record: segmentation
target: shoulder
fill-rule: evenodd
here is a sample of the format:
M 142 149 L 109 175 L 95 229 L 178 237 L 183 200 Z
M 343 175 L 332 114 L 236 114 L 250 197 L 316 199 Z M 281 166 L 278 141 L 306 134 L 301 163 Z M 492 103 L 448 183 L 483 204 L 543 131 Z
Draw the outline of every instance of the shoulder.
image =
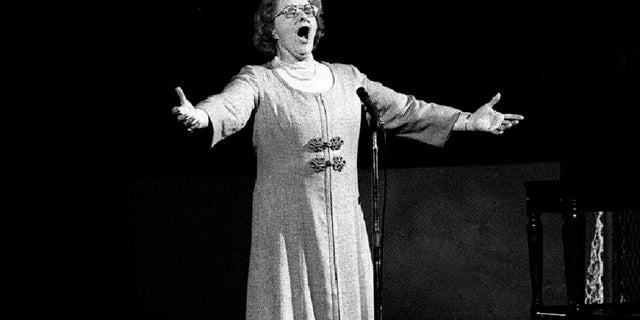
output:
M 260 77 L 267 73 L 271 68 L 271 67 L 270 63 L 266 63 L 262 65 L 246 65 L 241 68 L 238 74 L 239 75 L 244 75 L 249 76 Z
M 353 64 L 334 63 L 322 62 L 327 64 L 338 77 L 343 78 L 351 79 L 355 81 L 359 81 L 363 75 Z
M 232 81 L 245 81 L 250 83 L 258 87 L 268 79 L 271 68 L 272 68 L 270 63 L 266 63 L 261 65 L 246 65 L 241 68 L 237 74 L 233 77 Z
M 358 69 L 353 65 L 349 64 L 339 63 L 334 63 L 326 62 L 322 61 L 335 71 L 343 73 L 350 73 L 352 74 L 359 73 Z

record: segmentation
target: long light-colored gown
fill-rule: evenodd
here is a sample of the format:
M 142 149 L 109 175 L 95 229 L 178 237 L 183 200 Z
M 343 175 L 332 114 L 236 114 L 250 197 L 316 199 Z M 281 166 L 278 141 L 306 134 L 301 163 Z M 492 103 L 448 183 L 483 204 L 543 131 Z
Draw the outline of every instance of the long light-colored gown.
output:
M 361 119 L 361 102 L 355 91 L 363 86 L 379 110 L 388 132 L 438 146 L 444 144 L 461 112 L 457 109 L 417 100 L 413 96 L 403 95 L 370 80 L 353 66 L 326 63 L 333 75 L 333 84 L 328 91 L 321 93 L 302 92 L 290 86 L 275 72 L 273 61 L 261 66 L 246 66 L 230 82 L 221 93 L 210 97 L 195 107 L 206 110 L 213 128 L 212 145 L 244 127 L 252 113 L 256 112 L 253 133 L 253 141 L 257 158 L 257 175 L 253 198 L 252 234 L 247 299 L 247 320 L 269 319 L 341 320 L 373 319 L 373 268 L 364 218 L 359 202 L 357 156 Z

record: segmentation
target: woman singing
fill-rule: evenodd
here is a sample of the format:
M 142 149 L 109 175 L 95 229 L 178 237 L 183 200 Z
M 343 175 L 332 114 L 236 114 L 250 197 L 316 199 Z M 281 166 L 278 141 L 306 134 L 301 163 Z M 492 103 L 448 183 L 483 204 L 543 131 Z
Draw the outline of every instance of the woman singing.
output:
M 181 89 L 177 89 L 181 104 L 172 110 L 190 131 L 212 126 L 211 146 L 243 128 L 255 111 L 253 142 L 257 159 L 257 174 L 253 198 L 252 233 L 246 315 L 248 320 L 269 319 L 344 320 L 373 319 L 373 269 L 365 223 L 359 202 L 357 156 L 361 119 L 361 101 L 356 93 L 357 88 L 364 88 L 378 110 L 386 132 L 441 147 L 453 131 L 480 131 L 500 134 L 523 119 L 521 115 L 503 114 L 492 109 L 500 95 L 471 114 L 448 106 L 421 101 L 410 95 L 401 94 L 370 79 L 353 66 L 316 60 L 312 52 L 323 34 L 322 4 L 321 0 L 263 0 L 256 11 L 254 44 L 271 59 L 266 64 L 245 66 L 220 93 L 211 96 L 194 106 L 188 101 Z

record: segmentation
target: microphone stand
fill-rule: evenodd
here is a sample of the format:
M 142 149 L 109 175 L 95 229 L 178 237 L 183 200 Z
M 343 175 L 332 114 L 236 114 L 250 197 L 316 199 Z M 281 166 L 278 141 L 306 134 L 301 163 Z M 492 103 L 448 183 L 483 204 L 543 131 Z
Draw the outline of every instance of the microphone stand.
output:
M 377 138 L 378 130 L 384 130 L 381 122 L 377 114 L 373 112 L 369 112 L 370 116 L 369 122 L 369 126 L 371 138 L 371 143 L 372 177 L 372 201 L 373 219 L 372 246 L 374 274 L 374 320 L 382 320 L 382 263 L 383 219 L 382 212 L 379 205 L 379 171 L 378 140 Z

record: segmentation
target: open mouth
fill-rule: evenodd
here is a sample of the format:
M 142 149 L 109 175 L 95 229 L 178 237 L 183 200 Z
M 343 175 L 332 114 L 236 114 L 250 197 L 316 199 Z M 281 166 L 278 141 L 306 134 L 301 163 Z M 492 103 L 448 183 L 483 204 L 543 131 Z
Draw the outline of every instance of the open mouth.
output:
M 297 31 L 297 36 L 303 40 L 308 41 L 309 39 L 310 27 L 308 26 L 301 26 Z

